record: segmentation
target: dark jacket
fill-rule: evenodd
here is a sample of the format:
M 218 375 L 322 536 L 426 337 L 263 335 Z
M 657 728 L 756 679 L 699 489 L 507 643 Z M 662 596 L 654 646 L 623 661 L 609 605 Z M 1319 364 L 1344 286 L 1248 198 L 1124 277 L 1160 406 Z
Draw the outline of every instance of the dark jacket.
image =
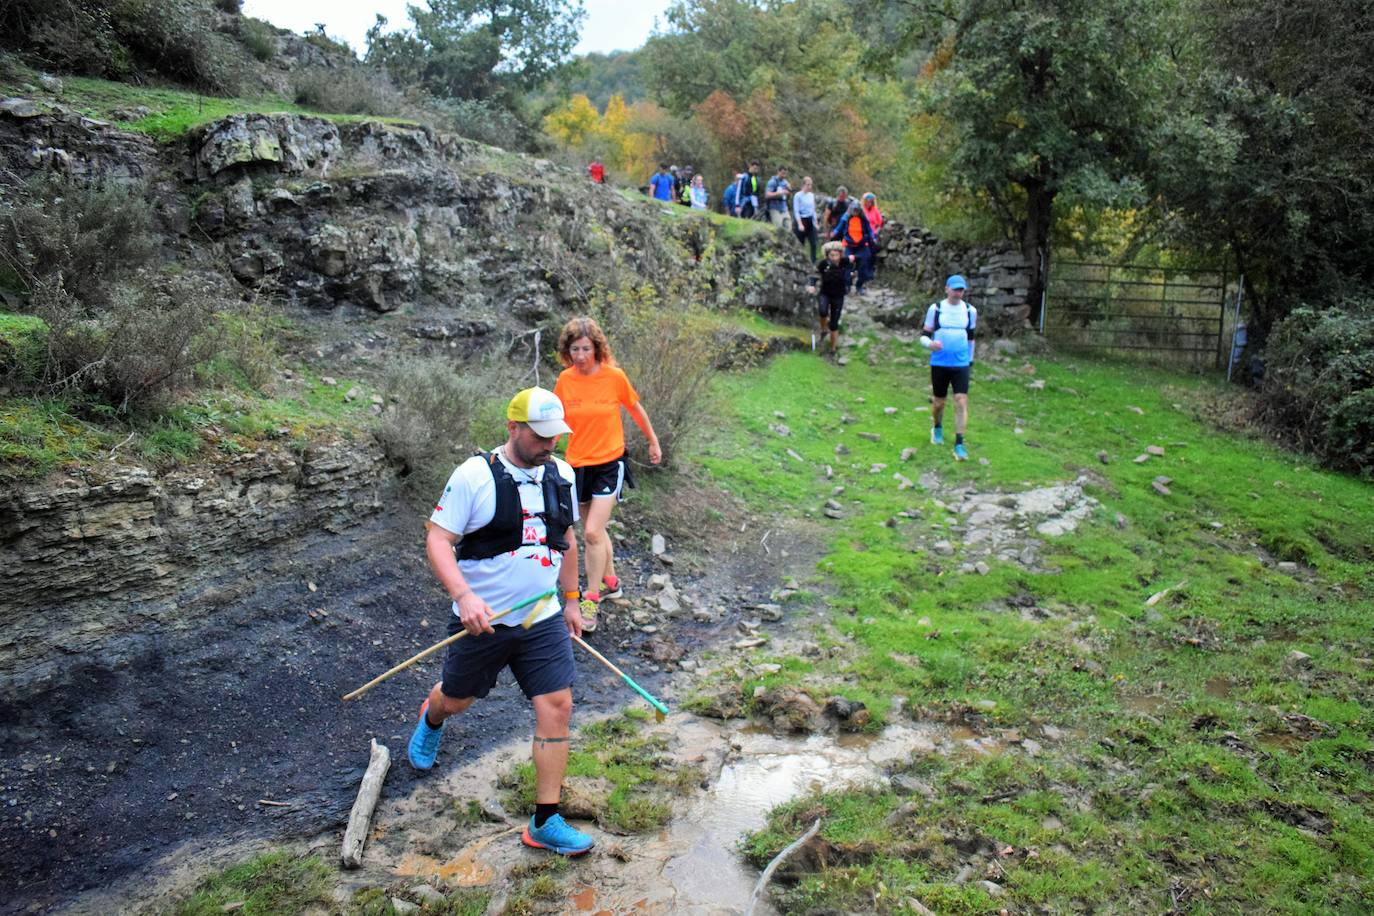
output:
M 846 274 L 850 266 L 847 259 L 842 258 L 838 263 L 832 263 L 827 259 L 820 260 L 816 266 L 816 277 L 815 284 L 821 294 L 834 298 L 843 298 L 846 290 Z

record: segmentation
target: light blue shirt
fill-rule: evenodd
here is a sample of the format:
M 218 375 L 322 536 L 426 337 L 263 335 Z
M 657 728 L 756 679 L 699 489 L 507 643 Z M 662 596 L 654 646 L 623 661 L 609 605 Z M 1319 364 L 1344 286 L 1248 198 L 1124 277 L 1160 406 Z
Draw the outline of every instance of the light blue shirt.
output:
M 963 302 L 955 304 L 946 299 L 929 307 L 924 323 L 925 328 L 936 327 L 936 313 L 939 309 L 939 323 L 931 338 L 941 343 L 942 349 L 931 353 L 930 366 L 961 367 L 971 364 L 972 349 L 968 334 L 976 328 L 977 315 L 976 308 Z
M 813 192 L 798 192 L 794 197 L 794 214 L 798 221 L 804 218 L 812 218 L 816 217 L 815 198 Z

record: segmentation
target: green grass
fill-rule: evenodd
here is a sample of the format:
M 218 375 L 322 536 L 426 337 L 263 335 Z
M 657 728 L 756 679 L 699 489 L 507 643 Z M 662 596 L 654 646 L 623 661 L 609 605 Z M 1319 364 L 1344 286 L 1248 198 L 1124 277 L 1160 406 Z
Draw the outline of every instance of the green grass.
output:
M 299 387 L 273 397 L 242 387 L 205 389 L 155 413 L 120 419 L 85 419 L 94 409 L 78 401 L 56 398 L 0 397 L 0 478 L 33 478 L 62 467 L 90 463 L 102 457 L 102 451 L 116 451 L 119 459 L 139 458 L 156 465 L 171 465 L 195 459 L 252 452 L 266 442 L 285 441 L 298 448 L 318 437 L 351 437 L 374 424 L 368 385 L 341 378 L 333 387 L 310 373 L 298 373 Z M 354 386 L 363 393 L 349 403 L 345 395 Z
M 281 97 L 269 95 L 253 98 L 227 98 L 203 95 L 180 89 L 136 85 L 91 78 L 68 76 L 63 78 L 64 88 L 60 102 L 90 117 L 108 119 L 115 111 L 142 106 L 150 109 L 150 114 L 137 120 L 119 123 L 122 128 L 147 134 L 163 142 L 179 139 L 196 126 L 234 114 L 250 112 L 312 115 L 343 123 L 376 120 L 398 124 L 414 124 L 414 120 L 366 115 L 349 115 L 315 111 Z M 23 89 L 24 79 L 8 83 L 0 82 L 0 95 L 11 96 L 41 97 L 46 93 L 26 94 Z
M 172 906 L 166 912 L 172 916 L 210 916 L 222 913 L 226 904 L 243 903 L 237 911 L 248 916 L 264 916 L 268 914 L 298 913 L 313 905 L 328 905 L 330 901 L 326 893 L 326 882 L 332 871 L 317 857 L 297 857 L 285 852 L 273 852 L 233 867 L 202 882 L 191 897 Z
M 666 755 L 667 741 L 661 736 L 645 736 L 640 733 L 647 714 L 637 709 L 626 709 L 622 715 L 604 719 L 577 730 L 566 774 L 571 777 L 605 777 L 613 786 L 606 809 L 599 819 L 603 825 L 630 832 L 643 832 L 665 824 L 671 815 L 670 794 L 686 791 L 695 785 L 701 776 L 694 767 L 671 765 Z M 518 764 L 503 776 L 500 783 L 507 791 L 507 800 L 512 810 L 531 809 L 534 804 L 534 769 L 531 761 Z
M 840 658 L 784 659 L 781 672 L 743 683 L 745 697 L 758 684 L 792 683 L 863 700 L 881 723 L 898 697 L 934 716 L 1036 737 L 1043 722 L 1067 731 L 1033 758 L 1014 750 L 990 759 L 917 755 L 912 771 L 936 788 L 937 799 L 894 827 L 884 821 L 905 800 L 883 790 L 837 790 L 784 805 L 746 847 L 760 865 L 821 815 L 832 864 L 785 891 L 787 907 L 899 912 L 907 895 L 942 913 L 1044 911 L 1163 912 L 1178 898 L 1183 912 L 1368 912 L 1374 905 L 1374 669 L 1370 662 L 1374 616 L 1374 487 L 1255 440 L 1219 432 L 1198 418 L 1202 404 L 1229 394 L 1212 380 L 1082 359 L 1034 358 L 1034 376 L 1014 361 L 1001 381 L 986 381 L 990 366 L 975 367 L 969 442 L 974 460 L 960 465 L 928 442 L 927 370 L 892 360 L 919 355 L 895 346 L 868 367 L 860 347 L 845 368 L 799 353 L 721 383 L 718 401 L 731 409 L 698 460 L 718 482 L 779 522 L 812 518 L 830 527 L 829 544 L 808 587 L 824 595 L 831 612 L 817 640 L 850 647 Z M 1015 492 L 1089 475 L 1088 492 L 1102 505 L 1077 533 L 1044 541 L 1041 575 L 993 559 L 988 576 L 962 575 L 953 561 L 925 551 L 946 515 L 922 488 L 898 491 L 893 471 L 913 479 L 934 470 L 946 485 Z M 994 899 L 976 885 L 951 883 L 964 861 L 957 848 L 981 836 L 1013 849 L 995 858 L 1007 896 Z M 1007 605 L 1015 597 L 1053 612 L 1049 620 L 1029 623 Z M 823 520 L 819 509 L 839 484 L 846 520 Z M 1261 561 L 1262 555 L 1304 564 L 1295 577 Z M 1145 598 L 1180 581 L 1187 584 L 1150 609 Z M 1297 715 L 1319 720 L 1303 738 L 1293 736 Z M 1132 462 L 1151 443 L 1165 447 L 1165 457 Z M 921 509 L 922 518 L 885 525 L 901 509 Z M 1149 486 L 1160 473 L 1173 478 L 1167 498 Z M 1312 655 L 1309 668 L 1288 663 L 1293 649 Z M 781 421 L 791 428 L 786 438 L 767 428 Z M 1045 390 L 1027 389 L 1030 378 L 1045 378 Z M 898 453 L 910 445 L 917 455 L 904 464 Z

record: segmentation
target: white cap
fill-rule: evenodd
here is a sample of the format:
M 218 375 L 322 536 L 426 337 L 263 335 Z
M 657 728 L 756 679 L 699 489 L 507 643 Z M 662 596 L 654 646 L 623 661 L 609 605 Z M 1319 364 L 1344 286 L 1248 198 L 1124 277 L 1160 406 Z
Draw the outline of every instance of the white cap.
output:
M 551 391 L 538 387 L 521 390 L 509 403 L 507 411 L 507 419 L 526 423 L 539 436 L 549 438 L 573 432 L 564 420 L 564 409 L 562 403 Z

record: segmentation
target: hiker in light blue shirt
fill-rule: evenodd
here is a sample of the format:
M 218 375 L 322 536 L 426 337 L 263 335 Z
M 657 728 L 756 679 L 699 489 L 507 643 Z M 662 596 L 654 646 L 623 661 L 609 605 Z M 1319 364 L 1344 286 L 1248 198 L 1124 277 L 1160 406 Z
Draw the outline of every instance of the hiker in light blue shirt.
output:
M 974 354 L 977 319 L 977 309 L 963 301 L 968 281 L 961 275 L 955 274 L 946 279 L 946 299 L 929 306 L 923 326 L 924 333 L 920 339 L 921 344 L 931 350 L 932 420 L 931 442 L 937 445 L 943 445 L 942 419 L 949 389 L 954 388 L 956 437 L 954 456 L 957 461 L 968 460 L 968 455 L 964 441 L 968 415 L 968 391 Z

